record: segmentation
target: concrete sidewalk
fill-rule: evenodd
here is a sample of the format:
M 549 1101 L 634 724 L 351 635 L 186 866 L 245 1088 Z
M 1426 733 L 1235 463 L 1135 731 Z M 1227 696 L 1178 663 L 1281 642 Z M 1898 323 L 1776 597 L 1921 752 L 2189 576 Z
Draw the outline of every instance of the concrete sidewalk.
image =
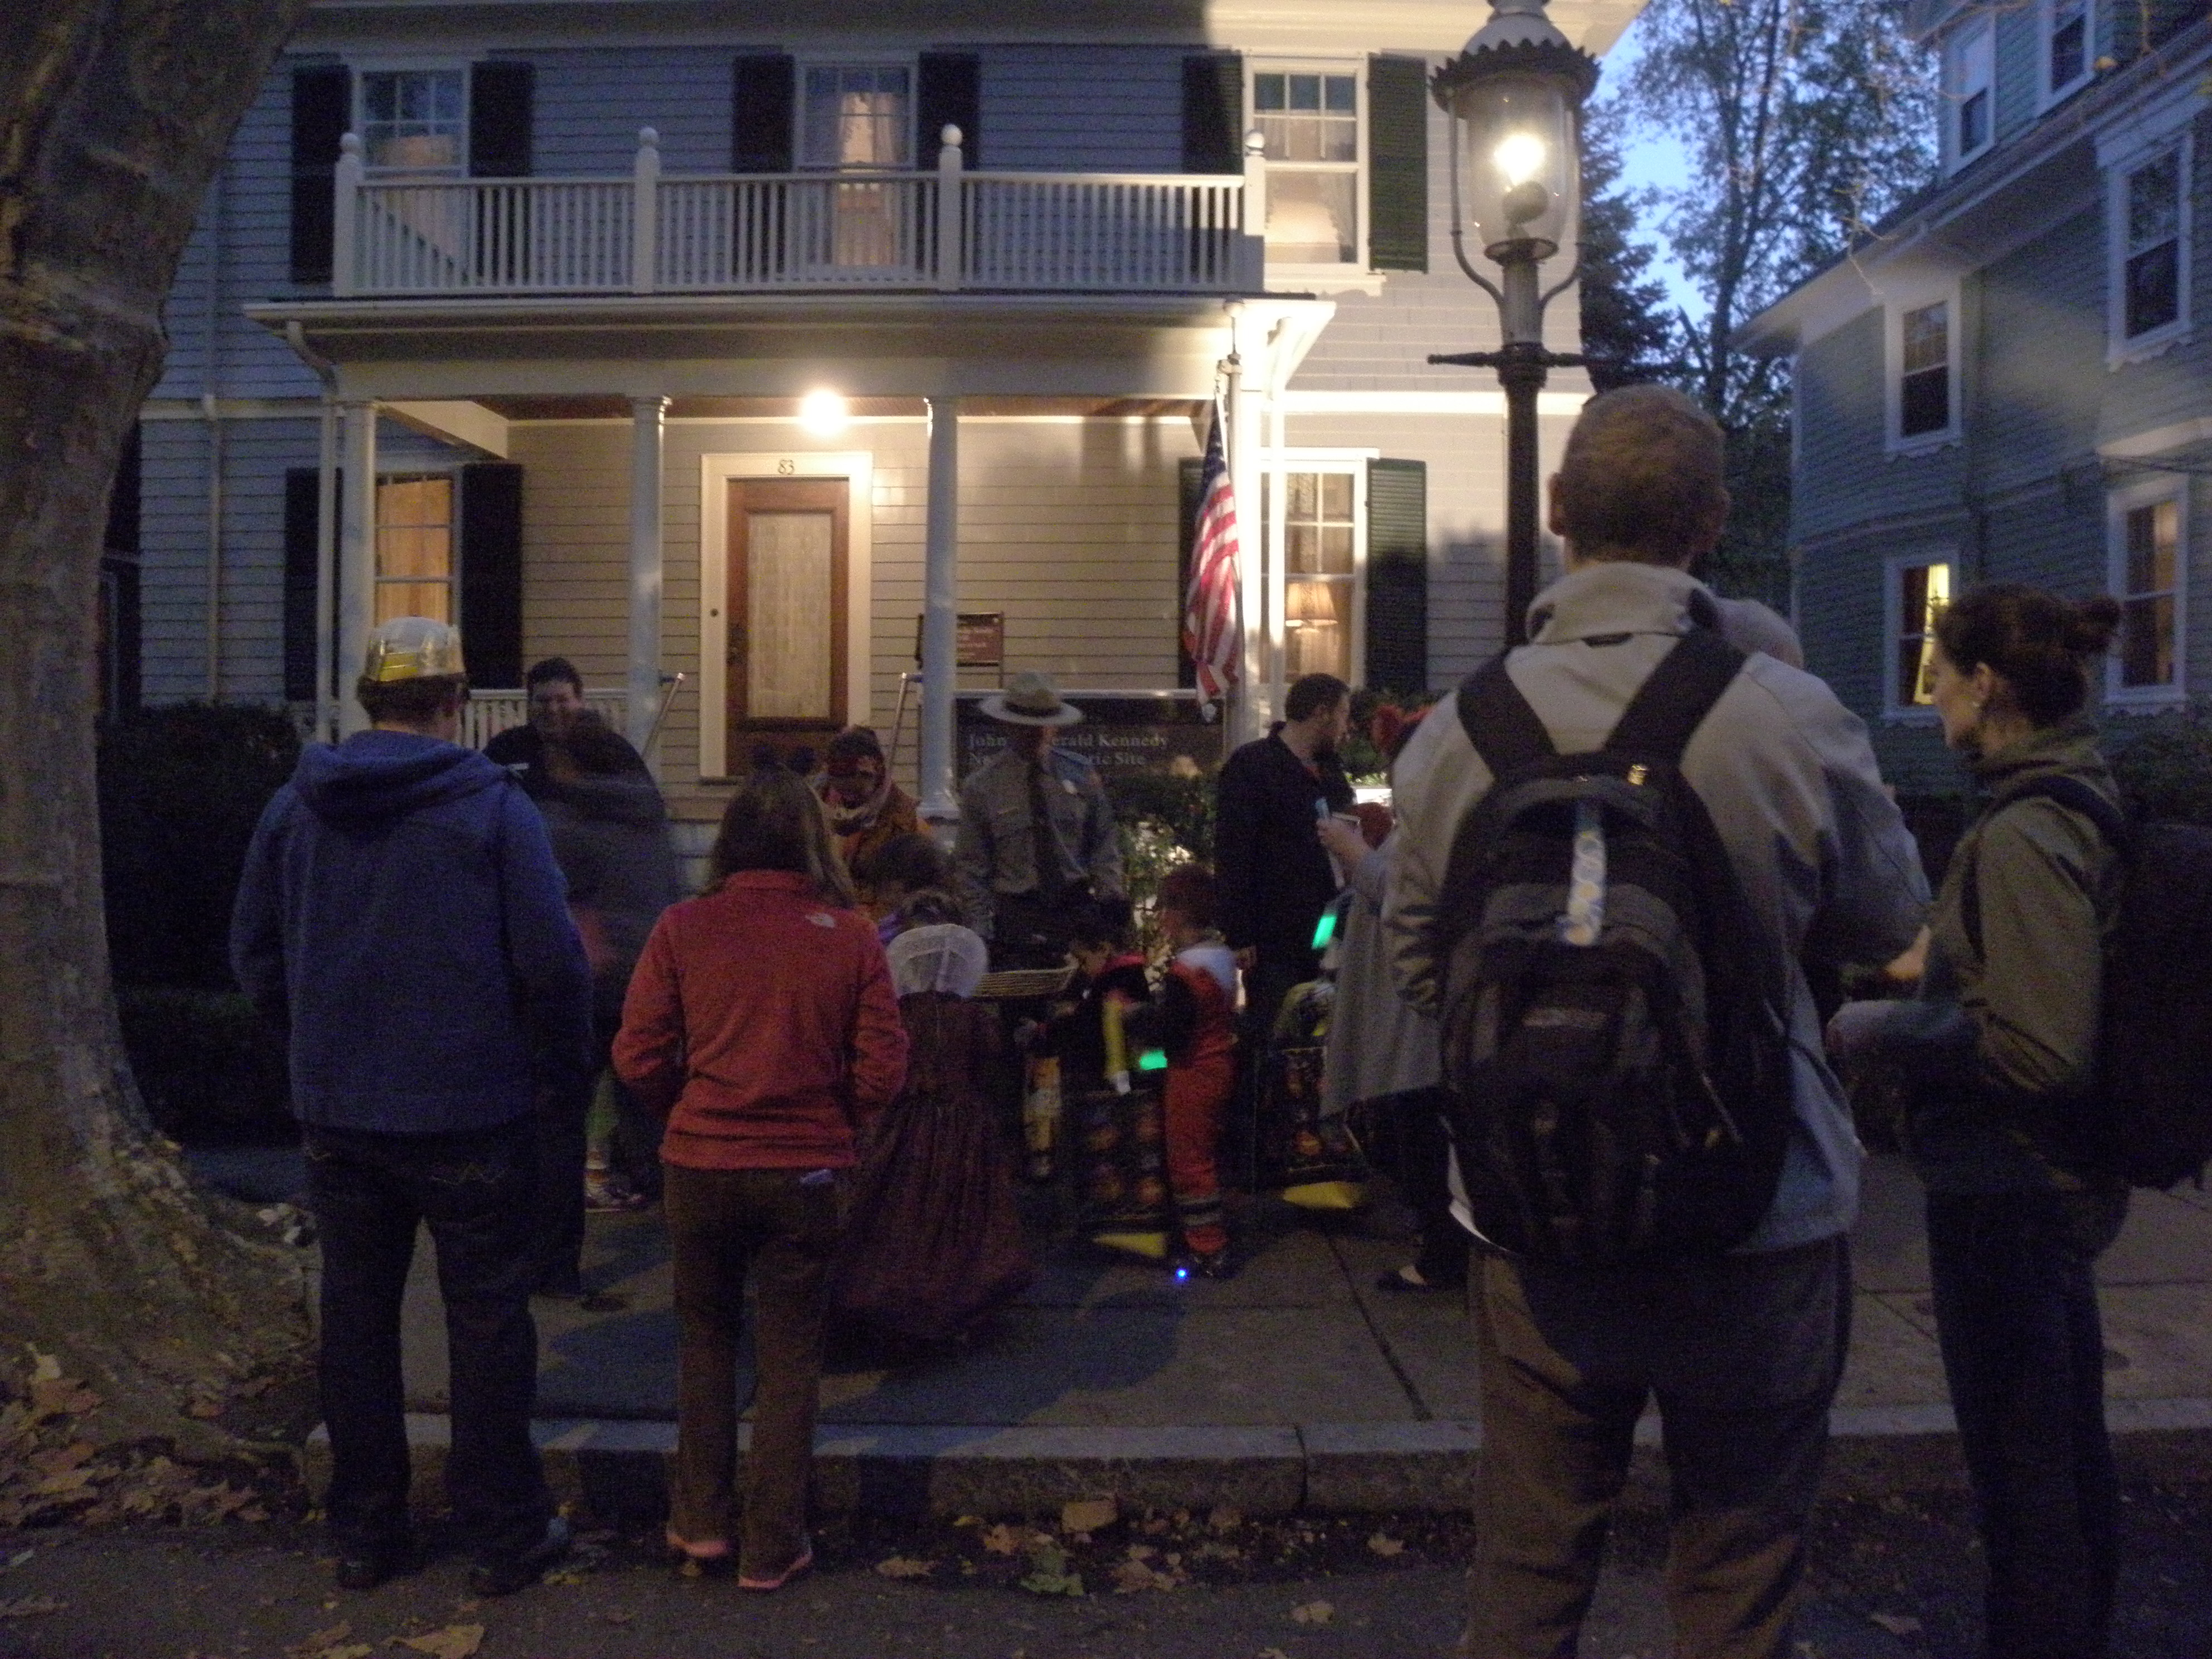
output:
M 825 1501 L 978 1513 L 1030 1511 L 1103 1492 L 1155 1505 L 1231 1503 L 1254 1514 L 1294 1509 L 1457 1508 L 1466 1503 L 1480 1432 L 1471 1330 L 1455 1298 L 1408 1298 L 1376 1291 L 1375 1278 L 1407 1258 L 1407 1246 L 1313 1225 L 1276 1205 L 1255 1212 L 1259 1251 L 1233 1281 L 1172 1283 L 1158 1268 L 1097 1259 L 1073 1245 L 1049 1255 L 998 1340 L 969 1352 L 904 1370 L 835 1370 L 824 1379 L 821 1470 Z M 540 1301 L 542 1431 L 562 1483 L 604 1507 L 652 1507 L 672 1433 L 675 1336 L 665 1232 L 649 1215 L 594 1218 L 585 1276 L 590 1289 L 627 1304 L 617 1312 Z M 1951 1421 L 1934 1334 L 1917 1184 L 1899 1159 L 1874 1159 L 1855 1247 L 1858 1287 L 1852 1347 L 1837 1408 L 1836 1478 L 1845 1482 L 1956 1478 Z M 2125 1234 L 2101 1262 L 2112 1422 L 2122 1433 L 2154 1436 L 2161 1458 L 2211 1446 L 2212 1346 L 2212 1195 L 2186 1188 L 2179 1194 L 2138 1194 Z M 419 1254 L 406 1314 L 410 1397 L 417 1440 L 428 1450 L 442 1443 L 446 1349 L 428 1249 Z

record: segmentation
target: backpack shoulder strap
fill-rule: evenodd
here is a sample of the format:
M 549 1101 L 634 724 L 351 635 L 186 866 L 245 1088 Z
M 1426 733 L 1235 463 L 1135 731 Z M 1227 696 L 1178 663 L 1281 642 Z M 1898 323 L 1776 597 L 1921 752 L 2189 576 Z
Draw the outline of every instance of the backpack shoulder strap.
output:
M 2124 859 L 2131 851 L 2132 837 L 2125 813 L 2102 793 L 2079 778 L 2062 774 L 2035 778 L 1996 796 L 1983 815 L 1985 820 L 2006 807 L 2021 801 L 2039 798 L 2050 799 L 2088 817 L 2110 846 Z M 1962 877 L 1960 899 L 1962 925 L 1978 957 L 1983 953 L 1978 857 L 1966 865 Z
M 1509 675 L 1503 653 L 1471 674 L 1458 690 L 1457 714 L 1469 740 L 1491 772 L 1494 781 L 1556 755 L 1557 750 L 1540 718 Z
M 1629 703 L 1604 746 L 1608 750 L 1650 757 L 1678 764 L 1692 736 L 1742 667 L 1747 656 L 1709 628 L 1697 627 L 1686 633 L 1658 664 Z

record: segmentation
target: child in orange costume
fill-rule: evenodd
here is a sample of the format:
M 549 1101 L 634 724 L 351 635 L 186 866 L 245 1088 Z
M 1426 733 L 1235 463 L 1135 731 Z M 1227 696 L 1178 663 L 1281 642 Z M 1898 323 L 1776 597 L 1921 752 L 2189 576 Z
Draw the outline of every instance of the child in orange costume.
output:
M 1215 926 L 1218 902 L 1214 877 L 1201 866 L 1183 866 L 1170 872 L 1160 884 L 1157 898 L 1161 925 L 1175 953 L 1161 984 L 1157 1018 L 1168 1062 L 1164 1100 L 1169 1174 L 1189 1267 L 1206 1277 L 1225 1278 L 1233 1271 L 1216 1163 L 1217 1142 L 1235 1079 L 1235 963 Z

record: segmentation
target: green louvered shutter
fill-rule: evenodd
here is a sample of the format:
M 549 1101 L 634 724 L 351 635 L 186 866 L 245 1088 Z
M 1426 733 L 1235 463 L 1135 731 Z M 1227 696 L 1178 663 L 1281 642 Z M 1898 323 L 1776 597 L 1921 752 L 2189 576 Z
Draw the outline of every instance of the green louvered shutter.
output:
M 1365 684 L 1371 688 L 1403 693 L 1427 689 L 1427 635 L 1428 544 L 1425 462 L 1377 459 L 1369 463 L 1368 522 L 1365 608 Z
M 1379 270 L 1427 271 L 1429 257 L 1426 64 L 1422 60 L 1377 56 L 1369 61 L 1370 251 L 1371 268 Z

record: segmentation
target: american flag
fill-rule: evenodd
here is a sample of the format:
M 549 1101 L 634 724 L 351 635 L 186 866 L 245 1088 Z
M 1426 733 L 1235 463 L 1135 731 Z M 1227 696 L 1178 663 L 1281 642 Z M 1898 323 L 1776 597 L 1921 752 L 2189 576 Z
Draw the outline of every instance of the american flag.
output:
M 1209 707 L 1235 684 L 1240 674 L 1241 643 L 1237 614 L 1239 539 L 1235 498 L 1225 458 L 1221 410 L 1217 402 L 1202 467 L 1182 635 L 1184 649 L 1194 661 L 1200 701 Z

